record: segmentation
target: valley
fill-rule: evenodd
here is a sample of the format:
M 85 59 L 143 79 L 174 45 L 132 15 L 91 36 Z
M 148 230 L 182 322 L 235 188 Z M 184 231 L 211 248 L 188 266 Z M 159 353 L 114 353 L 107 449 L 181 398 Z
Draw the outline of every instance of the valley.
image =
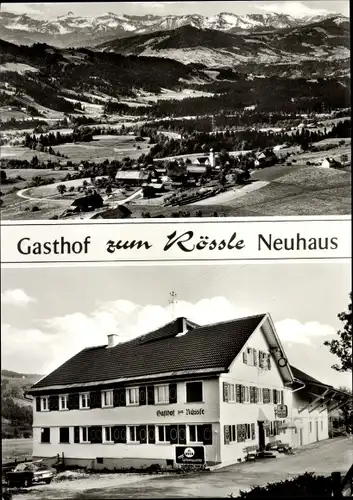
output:
M 112 21 L 110 14 L 89 24 L 71 16 L 57 21 L 58 32 L 48 45 L 41 37 L 52 33 L 55 25 L 33 20 L 38 29 L 37 43 L 21 45 L 7 41 L 10 28 L 18 34 L 27 22 L 26 34 L 32 33 L 29 20 L 24 18 L 14 26 L 12 14 L 1 13 L 0 46 L 1 215 L 3 219 L 44 219 L 106 217 L 169 217 L 219 215 L 303 215 L 349 213 L 351 154 L 349 20 L 340 14 L 297 20 L 274 15 L 239 17 L 222 14 L 211 20 L 203 17 L 164 19 L 157 17 L 131 20 L 131 28 L 122 33 Z M 70 26 L 103 26 L 106 21 L 116 35 L 95 43 L 61 47 L 58 36 L 69 35 Z

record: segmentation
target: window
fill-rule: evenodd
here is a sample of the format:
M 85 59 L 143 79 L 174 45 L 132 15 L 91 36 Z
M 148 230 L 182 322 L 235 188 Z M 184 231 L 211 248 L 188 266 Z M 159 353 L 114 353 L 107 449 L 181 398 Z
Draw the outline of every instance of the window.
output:
M 247 350 L 243 351 L 243 363 L 246 364 L 247 364 L 247 351 L 245 351 Z
M 262 403 L 263 402 L 262 395 L 262 389 L 260 388 L 256 388 L 257 390 L 257 401 L 258 403 Z
M 169 385 L 163 385 L 161 386 L 156 386 L 155 389 L 155 402 L 158 403 L 169 403 Z
M 262 389 L 263 397 L 263 403 L 270 403 L 270 390 L 266 388 L 264 388 Z
M 139 442 L 138 439 L 137 426 L 129 426 L 128 429 L 128 441 L 131 442 Z
M 59 442 L 62 443 L 68 443 L 70 442 L 69 435 L 69 427 L 61 427 L 59 430 Z
M 188 403 L 192 403 L 203 402 L 203 391 L 202 382 L 188 382 L 190 383 L 186 383 L 186 402 Z
M 81 427 L 80 430 L 80 442 L 83 443 L 88 443 L 89 441 L 89 428 L 87 427 Z
M 102 407 L 112 407 L 113 405 L 113 392 L 112 390 L 102 391 Z
M 46 427 L 41 429 L 41 443 L 50 443 L 50 428 Z
M 189 443 L 203 443 L 204 439 L 204 427 L 201 425 L 189 425 Z
M 108 426 L 103 428 L 103 442 L 105 443 L 109 443 L 114 442 L 113 435 L 113 428 Z
M 250 401 L 250 392 L 249 387 L 245 386 L 244 397 L 244 403 L 249 403 Z
M 59 410 L 68 410 L 68 396 L 66 395 L 63 395 L 59 396 Z
M 228 387 L 228 401 L 231 402 L 235 402 L 235 385 L 233 384 L 229 384 Z
M 41 400 L 41 411 L 48 411 L 49 409 L 49 398 L 47 397 L 41 397 L 40 402 Z
M 82 393 L 84 394 L 80 394 L 80 409 L 85 409 L 89 408 L 89 393 Z
M 169 427 L 164 425 L 160 425 L 158 426 L 157 427 L 157 436 L 158 442 L 163 443 L 169 443 L 170 441 L 170 437 L 168 431 Z
M 139 391 L 138 387 L 134 387 L 136 388 L 131 388 L 127 389 L 127 405 L 138 405 L 139 403 Z

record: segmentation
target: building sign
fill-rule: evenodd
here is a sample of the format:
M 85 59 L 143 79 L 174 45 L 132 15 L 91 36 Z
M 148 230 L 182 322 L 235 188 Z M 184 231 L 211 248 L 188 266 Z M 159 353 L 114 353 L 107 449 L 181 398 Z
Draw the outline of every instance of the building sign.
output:
M 203 409 L 193 409 L 187 408 L 184 410 L 185 409 L 173 410 L 157 410 L 156 412 L 156 416 L 159 417 L 171 417 L 183 415 L 190 416 L 198 416 L 205 415 L 205 410 Z
M 176 463 L 186 465 L 201 465 L 205 464 L 205 454 L 203 446 L 176 446 Z
M 276 408 L 276 417 L 279 418 L 286 418 L 288 415 L 288 410 L 287 406 L 283 404 L 278 404 Z

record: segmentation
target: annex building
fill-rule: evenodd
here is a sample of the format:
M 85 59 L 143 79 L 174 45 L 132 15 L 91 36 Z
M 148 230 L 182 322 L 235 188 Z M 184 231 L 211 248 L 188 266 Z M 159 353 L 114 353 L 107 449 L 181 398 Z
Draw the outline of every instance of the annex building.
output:
M 116 343 L 117 335 L 109 335 L 107 345 L 86 348 L 37 383 L 27 392 L 33 396 L 33 458 L 55 459 L 56 455 L 64 456 L 66 464 L 111 469 L 146 467 L 155 464 L 166 467 L 182 463 L 230 464 L 245 460 L 245 447 L 256 445 L 262 448 L 272 440 L 281 440 L 297 447 L 328 438 L 328 412 L 342 403 L 342 394 L 290 365 L 269 314 L 268 313 L 204 326 L 200 326 L 184 318 L 179 318 L 154 331 L 124 343 Z

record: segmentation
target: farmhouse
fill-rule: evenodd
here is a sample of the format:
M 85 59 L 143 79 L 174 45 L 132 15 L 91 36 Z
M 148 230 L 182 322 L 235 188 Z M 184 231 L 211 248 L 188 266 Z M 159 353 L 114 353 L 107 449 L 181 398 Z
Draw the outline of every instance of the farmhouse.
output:
M 267 313 L 204 326 L 200 326 L 184 318 L 178 318 L 156 330 L 123 343 L 117 343 L 118 335 L 108 335 L 107 344 L 84 349 L 34 385 L 27 393 L 33 395 L 33 459 L 47 459 L 63 453 L 66 465 L 87 466 L 95 469 L 108 468 L 144 467 L 154 464 L 166 467 L 182 463 L 230 464 L 245 460 L 248 446 L 259 446 L 262 450 L 267 444 L 277 440 L 299 446 L 328 438 L 328 412 L 342 403 L 342 393 L 298 370 L 289 364 L 270 315 Z
M 140 171 L 134 170 L 128 170 L 124 171 L 118 171 L 116 175 L 116 181 L 123 182 L 124 184 L 128 184 L 132 186 L 140 186 L 144 183 L 149 181 L 151 177 L 151 173 L 149 172 Z
M 338 168 L 342 167 L 341 163 L 333 158 L 332 157 L 328 157 L 323 159 L 321 166 L 323 168 Z
M 93 194 L 78 198 L 72 203 L 70 207 L 71 211 L 80 211 L 78 212 L 84 211 L 95 210 L 93 209 L 101 208 L 103 205 L 103 198 L 95 191 Z

